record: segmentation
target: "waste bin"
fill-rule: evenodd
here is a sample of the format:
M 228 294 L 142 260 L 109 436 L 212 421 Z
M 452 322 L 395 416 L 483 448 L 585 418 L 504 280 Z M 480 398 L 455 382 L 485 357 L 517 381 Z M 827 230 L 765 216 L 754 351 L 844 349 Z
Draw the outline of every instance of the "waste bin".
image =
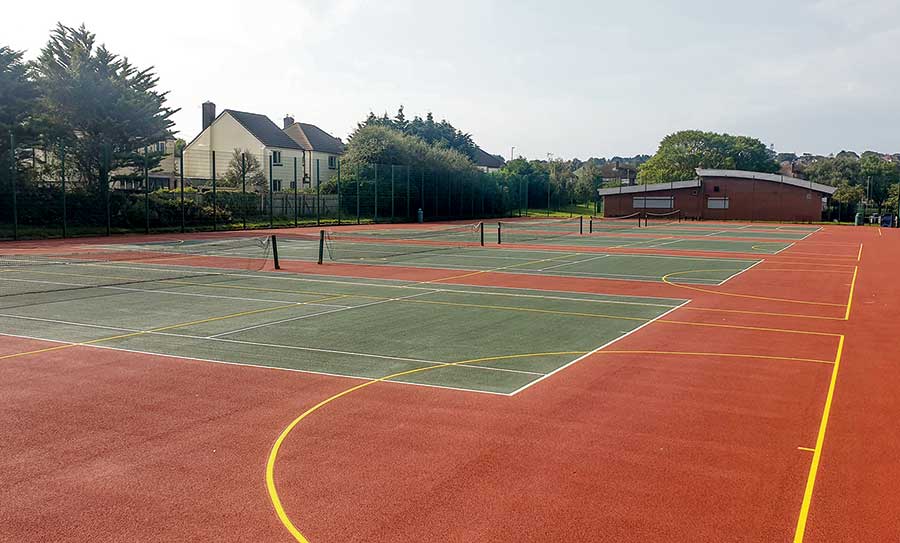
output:
M 863 214 L 858 212 L 855 216 L 855 223 L 853 223 L 857 226 L 863 225 Z
M 420 207 L 417 211 L 417 222 L 419 223 L 423 223 L 424 221 L 424 215 L 423 211 Z

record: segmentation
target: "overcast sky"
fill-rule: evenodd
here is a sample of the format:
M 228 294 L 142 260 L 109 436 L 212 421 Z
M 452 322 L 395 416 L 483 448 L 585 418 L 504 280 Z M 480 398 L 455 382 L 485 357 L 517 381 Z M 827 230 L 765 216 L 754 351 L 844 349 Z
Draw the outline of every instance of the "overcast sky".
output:
M 843 149 L 900 152 L 900 0 L 785 0 L 555 1 L 302 0 L 265 3 L 243 1 L 142 3 L 138 10 L 119 2 L 41 0 L 36 3 L 18 2 L 6 7 L 0 26 L 0 44 L 27 50 L 27 58 L 36 56 L 57 20 L 71 26 L 85 23 L 112 51 L 129 57 L 138 67 L 156 66 L 161 88 L 170 90 L 170 106 L 182 108 L 175 118 L 180 136 L 190 140 L 200 129 L 200 103 L 211 99 L 217 106 L 266 114 L 277 123 L 288 113 L 344 139 L 369 111 L 394 113 L 402 103 L 409 118 L 431 111 L 472 135 L 477 143 L 492 153 L 542 158 L 549 153 L 563 158 L 653 153 L 662 137 L 674 131 L 691 128 L 754 136 L 782 151 L 832 153 Z

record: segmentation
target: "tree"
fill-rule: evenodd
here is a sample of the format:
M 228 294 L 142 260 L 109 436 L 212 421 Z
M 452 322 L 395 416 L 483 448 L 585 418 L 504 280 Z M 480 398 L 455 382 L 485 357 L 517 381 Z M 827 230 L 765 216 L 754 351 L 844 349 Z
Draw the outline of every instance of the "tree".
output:
M 76 173 L 75 180 L 80 180 L 88 186 L 98 189 L 103 167 L 105 150 L 109 149 L 110 169 L 140 169 L 146 160 L 142 150 L 170 136 L 173 123 L 171 116 L 177 111 L 166 106 L 167 92 L 157 91 L 158 79 L 152 68 L 140 69 L 107 49 L 104 45 L 95 46 L 96 37 L 83 26 L 74 28 L 58 24 L 32 67 L 41 96 L 38 106 L 44 131 L 52 141 L 63 140 L 69 155 L 69 161 Z M 150 169 L 156 168 L 162 157 L 162 153 L 149 153 L 146 158 Z
M 379 117 L 370 112 L 366 120 L 357 124 L 357 130 L 350 137 L 351 142 L 359 130 L 369 126 L 379 126 L 397 130 L 404 134 L 417 137 L 430 145 L 455 150 L 465 155 L 470 159 L 474 158 L 476 147 L 470 134 L 460 131 L 447 121 L 443 120 L 439 123 L 435 122 L 432 112 L 428 112 L 425 119 L 415 115 L 412 121 L 408 121 L 405 115 L 403 106 L 401 105 L 394 119 L 388 117 L 387 113 Z
M 695 168 L 712 168 L 735 169 L 771 173 L 778 172 L 778 165 L 774 159 L 774 154 L 759 140 L 754 138 L 694 130 L 688 130 L 671 134 L 663 139 L 656 154 L 640 166 L 638 178 L 641 183 L 654 183 L 686 180 L 696 178 Z
M 244 177 L 246 175 L 246 183 L 251 189 L 261 193 L 266 193 L 268 188 L 268 182 L 260 161 L 255 155 L 246 150 L 235 148 L 229 163 L 228 168 L 222 181 L 223 186 L 232 187 L 243 187 Z
M 577 179 L 575 187 L 575 192 L 577 197 L 580 202 L 588 202 L 598 199 L 597 190 L 602 182 L 602 169 L 593 161 L 589 161 L 584 163 L 582 167 L 576 171 Z
M 895 186 L 900 180 L 900 172 L 896 163 L 885 160 L 879 155 L 875 153 L 865 153 L 860 162 L 860 184 L 865 183 L 868 197 L 881 211 L 888 197 L 890 187 Z
M 15 137 L 17 148 L 34 146 L 36 131 L 34 124 L 34 105 L 37 94 L 37 90 L 29 75 L 27 67 L 22 61 L 22 53 L 3 46 L 0 49 L 0 163 L 7 165 L 6 161 L 9 155 L 10 133 Z M 9 170 L 7 166 L 0 174 L 0 179 L 5 178 Z
M 859 185 L 851 185 L 845 182 L 839 185 L 832 196 L 833 200 L 843 204 L 859 203 L 865 198 L 865 191 L 863 187 Z

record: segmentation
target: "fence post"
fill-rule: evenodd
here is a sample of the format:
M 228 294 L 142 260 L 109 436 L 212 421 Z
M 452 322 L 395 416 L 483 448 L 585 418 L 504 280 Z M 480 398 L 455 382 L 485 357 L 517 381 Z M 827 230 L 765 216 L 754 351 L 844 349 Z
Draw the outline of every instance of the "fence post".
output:
M 13 228 L 13 239 L 18 241 L 18 221 L 17 198 L 16 173 L 16 163 L 15 138 L 11 129 L 9 133 L 10 149 L 9 158 L 10 178 L 12 194 Z
M 338 205 L 338 216 L 337 220 L 339 226 L 342 222 L 342 198 L 341 175 L 341 164 L 340 157 L 336 157 L 337 167 L 337 183 Z
M 321 220 L 321 204 L 320 181 L 320 161 L 317 157 L 316 162 L 316 224 L 320 226 Z
M 297 158 L 295 155 L 293 158 L 293 166 L 294 198 L 294 226 L 297 227 L 298 225 L 298 188 L 297 165 Z
M 269 155 L 269 180 L 268 184 L 269 216 L 269 229 L 273 228 L 274 218 L 274 184 L 273 173 L 274 157 L 271 152 Z
M 217 229 L 217 195 L 216 172 L 216 153 L 213 149 L 212 153 L 211 170 L 212 184 L 213 200 L 213 230 L 216 231 Z
M 395 218 L 395 167 L 392 163 L 391 168 L 391 222 L 394 222 Z
M 246 190 L 246 172 L 247 168 L 246 159 L 246 155 L 242 151 L 241 156 L 241 165 L 242 187 L 242 195 L 241 199 L 242 203 L 242 227 L 245 231 L 247 227 L 247 220 L 248 202 Z
M 378 223 L 378 165 L 376 162 L 374 165 L 374 222 Z
M 407 165 L 406 168 L 407 172 L 406 179 L 407 207 L 406 216 L 408 220 L 411 216 L 411 198 L 410 175 L 410 165 Z
M 420 197 L 421 203 L 421 207 L 424 215 L 425 207 L 425 201 L 424 178 L 424 168 L 423 166 L 421 173 L 420 188 L 421 192 Z
M 361 164 L 357 163 L 356 170 L 356 222 L 359 226 L 360 222 L 360 186 L 361 182 L 360 173 L 360 165 Z
M 181 216 L 180 221 L 180 231 L 184 234 L 185 229 L 184 184 L 184 150 L 182 147 L 179 157 L 179 166 L 180 188 L 179 190 L 180 194 L 180 212 Z
M 63 238 L 67 238 L 67 204 L 66 187 L 65 164 L 65 150 L 64 146 L 60 141 L 59 148 L 60 170 L 61 180 L 62 202 L 62 234 Z
M 109 182 L 109 173 L 111 165 L 111 151 L 109 143 L 105 143 L 103 153 L 103 163 L 104 165 L 102 169 L 101 181 L 105 198 L 106 228 L 106 235 L 111 236 L 111 216 L 110 205 Z
M 150 228 L 150 217 L 149 194 L 149 172 L 147 150 L 146 145 L 144 148 L 143 167 L 144 173 L 144 182 L 145 226 L 145 234 L 149 234 Z

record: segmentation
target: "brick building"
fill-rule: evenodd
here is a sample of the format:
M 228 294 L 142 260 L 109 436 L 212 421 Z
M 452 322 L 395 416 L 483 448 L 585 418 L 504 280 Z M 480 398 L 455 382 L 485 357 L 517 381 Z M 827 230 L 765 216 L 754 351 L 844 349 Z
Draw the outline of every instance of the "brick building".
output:
M 810 181 L 782 175 L 736 170 L 697 169 L 698 179 L 677 182 L 608 188 L 599 190 L 599 195 L 603 197 L 604 215 L 610 217 L 626 216 L 638 212 L 663 213 L 679 210 L 684 218 L 710 220 L 744 220 L 808 222 L 821 220 L 829 196 L 834 194 L 835 188 Z

